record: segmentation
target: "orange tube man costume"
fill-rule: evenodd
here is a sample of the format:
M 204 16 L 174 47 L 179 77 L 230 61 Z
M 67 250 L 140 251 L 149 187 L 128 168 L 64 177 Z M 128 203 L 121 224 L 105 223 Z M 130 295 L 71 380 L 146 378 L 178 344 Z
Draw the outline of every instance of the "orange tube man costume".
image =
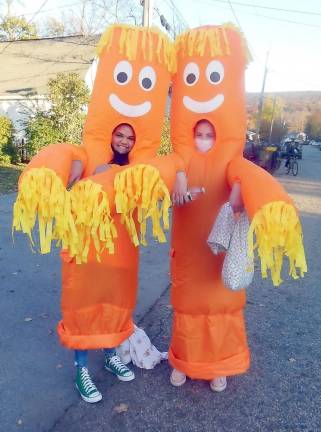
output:
M 179 36 L 176 42 L 177 52 L 177 72 L 174 78 L 173 87 L 171 122 L 173 148 L 185 161 L 189 187 L 204 187 L 206 192 L 198 200 L 174 209 L 172 237 L 172 302 L 174 310 L 174 320 L 169 355 L 171 365 L 191 378 L 210 380 L 217 377 L 243 373 L 249 368 L 250 358 L 243 314 L 246 298 L 244 290 L 233 292 L 224 287 L 221 277 L 223 257 L 213 255 L 206 241 L 220 207 L 227 201 L 233 184 L 239 181 L 245 207 L 251 222 L 249 237 L 249 252 L 253 255 L 256 248 L 261 262 L 262 276 L 266 277 L 269 271 L 275 285 L 280 285 L 283 257 L 287 256 L 289 260 L 289 274 L 296 279 L 298 270 L 302 277 L 306 269 L 301 228 L 297 213 L 290 198 L 274 178 L 258 167 L 244 159 L 242 155 L 245 138 L 246 124 L 244 81 L 244 72 L 249 55 L 242 35 L 231 24 L 193 29 Z M 201 119 L 207 119 L 215 128 L 216 138 L 214 146 L 206 153 L 196 152 L 193 136 L 193 127 Z
M 175 68 L 174 48 L 169 40 L 159 30 L 121 25 L 113 25 L 107 29 L 98 46 L 99 64 L 84 129 L 83 145 L 78 147 L 68 144 L 56 144 L 44 149 L 32 160 L 22 178 L 19 193 L 14 209 L 13 229 L 20 230 L 31 236 L 37 217 L 39 224 L 41 253 L 50 252 L 51 241 L 56 238 L 63 246 L 62 261 L 62 319 L 57 328 L 62 345 L 74 349 L 90 349 L 117 346 L 133 332 L 132 312 L 136 301 L 138 270 L 138 244 L 145 243 L 146 221 L 151 218 L 154 236 L 159 242 L 166 241 L 161 222 L 168 228 L 169 189 L 173 186 L 177 169 L 181 169 L 182 163 L 174 154 L 163 158 L 156 156 L 159 146 L 170 77 Z M 111 136 L 116 126 L 124 122 L 133 126 L 137 140 L 129 156 L 129 166 L 114 166 L 104 173 L 93 175 L 96 167 L 112 159 Z M 83 179 L 74 186 L 70 192 L 65 189 L 73 160 L 81 160 L 84 166 Z

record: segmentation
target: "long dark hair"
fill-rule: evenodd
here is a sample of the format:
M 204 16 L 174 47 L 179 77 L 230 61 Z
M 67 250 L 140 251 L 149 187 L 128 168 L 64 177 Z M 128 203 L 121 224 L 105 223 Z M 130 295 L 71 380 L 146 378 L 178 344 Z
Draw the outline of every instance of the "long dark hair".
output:
M 109 164 L 114 164 L 122 166 L 125 165 L 129 164 L 129 153 L 123 154 L 119 153 L 111 144 L 111 147 L 113 152 L 113 156 L 111 160 L 110 159 Z M 133 132 L 134 137 L 136 142 L 136 136 L 135 132 L 133 128 L 130 124 L 126 123 L 122 123 L 118 125 L 117 125 L 112 132 L 112 136 L 116 130 L 119 126 L 126 126 L 130 128 Z

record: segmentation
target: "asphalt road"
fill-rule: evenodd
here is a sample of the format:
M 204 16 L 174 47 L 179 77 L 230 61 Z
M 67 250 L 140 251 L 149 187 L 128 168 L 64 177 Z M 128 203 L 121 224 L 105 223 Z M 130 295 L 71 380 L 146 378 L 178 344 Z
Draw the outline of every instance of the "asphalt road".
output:
M 61 277 L 58 250 L 49 255 L 32 254 L 27 238 L 16 233 L 13 244 L 11 233 L 12 207 L 16 194 L 0 196 L 0 335 L 0 432 L 22 431 L 27 432 L 42 432 L 50 430 L 55 423 L 65 412 L 68 407 L 77 403 L 79 398 L 73 385 L 74 369 L 72 352 L 63 348 L 59 343 L 56 332 L 56 325 L 60 318 L 60 293 Z M 138 301 L 135 320 L 139 321 L 153 305 L 169 285 L 168 264 L 168 244 L 157 245 L 149 236 L 149 246 L 141 248 L 141 265 Z M 90 356 L 90 366 L 94 375 L 101 369 L 101 352 L 94 351 Z
M 182 388 L 173 388 L 169 382 L 170 367 L 166 362 L 149 371 L 135 369 L 137 379 L 130 383 L 122 383 L 102 370 L 102 363 L 96 360 L 95 380 L 104 396 L 103 401 L 95 405 L 86 404 L 77 397 L 71 378 L 73 374 L 70 354 L 59 346 L 53 329 L 59 317 L 59 265 L 56 257 L 42 257 L 30 255 L 25 239 L 18 239 L 15 250 L 11 245 L 10 235 L 5 228 L 5 240 L 1 239 L 0 261 L 1 269 L 1 322 L 0 351 L 2 370 L 0 377 L 0 430 L 8 432 L 20 430 L 31 432 L 79 432 L 85 431 L 102 432 L 168 432 L 237 432 L 276 432 L 321 431 L 321 250 L 321 152 L 315 148 L 305 147 L 298 177 L 286 176 L 282 166 L 277 176 L 294 198 L 301 212 L 309 271 L 304 280 L 290 281 L 285 275 L 285 283 L 274 289 L 269 281 L 262 281 L 257 273 L 248 295 L 246 316 L 251 354 L 251 368 L 247 374 L 230 378 L 225 392 L 217 395 L 210 391 L 208 382 L 188 380 Z M 159 349 L 166 351 L 170 337 L 171 315 L 167 290 L 148 313 L 141 312 L 141 323 Z M 166 253 L 157 247 L 149 250 L 142 265 L 143 273 L 149 280 L 142 281 L 142 290 L 153 287 L 158 293 L 167 286 Z M 4 231 L 3 220 L 8 225 L 9 207 L 2 199 L 0 211 L 2 236 Z

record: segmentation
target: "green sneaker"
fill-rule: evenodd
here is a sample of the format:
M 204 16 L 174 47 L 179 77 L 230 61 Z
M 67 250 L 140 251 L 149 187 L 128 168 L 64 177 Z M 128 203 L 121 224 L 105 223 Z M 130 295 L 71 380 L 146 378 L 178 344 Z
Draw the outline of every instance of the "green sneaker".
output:
M 83 400 L 89 403 L 96 403 L 102 399 L 102 395 L 97 389 L 90 376 L 87 367 L 77 367 L 76 383 L 76 387 L 78 390 Z
M 120 356 L 115 355 L 109 358 L 105 356 L 105 361 L 104 366 L 106 370 L 111 372 L 117 376 L 120 381 L 127 381 L 125 382 L 131 381 L 135 378 L 135 374 L 128 367 L 122 363 L 119 357 Z

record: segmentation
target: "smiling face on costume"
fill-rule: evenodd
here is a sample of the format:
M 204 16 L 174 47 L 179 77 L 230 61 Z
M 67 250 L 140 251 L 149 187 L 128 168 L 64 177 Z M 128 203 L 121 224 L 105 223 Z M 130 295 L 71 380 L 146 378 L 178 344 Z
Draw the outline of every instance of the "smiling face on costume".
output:
M 202 119 L 207 119 L 214 129 L 215 142 L 213 155 L 224 154 L 224 158 L 229 158 L 236 154 L 240 154 L 244 145 L 244 140 L 246 129 L 246 119 L 244 82 L 245 56 L 240 35 L 232 29 L 218 26 L 207 26 L 191 30 L 182 36 L 177 42 L 177 59 L 178 67 L 173 82 L 173 90 L 171 116 L 171 121 L 174 126 L 171 133 L 174 150 L 179 152 L 180 156 L 188 155 L 196 143 L 191 138 L 195 124 Z M 202 149 L 212 147 L 211 142 L 203 143 Z
M 127 117 L 142 117 L 149 113 L 152 109 L 153 97 L 152 91 L 156 84 L 157 76 L 155 68 L 150 65 L 146 65 L 138 69 L 133 63 L 126 60 L 121 60 L 114 65 L 113 76 L 115 87 L 108 97 L 109 102 L 113 109 L 120 114 Z M 130 96 L 135 95 L 135 100 Z
M 135 143 L 135 133 L 133 129 L 130 125 L 126 124 L 121 124 L 115 128 L 112 134 L 111 144 L 112 148 L 120 154 L 128 154 L 132 149 Z
M 126 123 L 132 126 L 136 140 L 130 154 L 131 163 L 156 156 L 159 147 L 170 77 L 175 67 L 175 61 L 173 45 L 161 32 L 135 26 L 117 25 L 109 26 L 102 36 L 97 49 L 99 57 L 96 75 L 83 133 L 83 142 L 90 156 L 87 167 L 87 172 L 91 173 L 100 165 L 113 158 L 113 152 L 110 145 L 106 145 L 110 140 L 114 130 L 118 125 Z M 127 144 L 118 148 L 121 152 L 130 150 Z M 114 136 L 113 140 L 121 138 Z
M 204 153 L 208 151 L 214 146 L 215 142 L 215 131 L 213 125 L 208 121 L 204 119 L 205 120 L 200 120 L 196 125 L 194 129 L 194 138 L 195 146 L 199 152 Z

